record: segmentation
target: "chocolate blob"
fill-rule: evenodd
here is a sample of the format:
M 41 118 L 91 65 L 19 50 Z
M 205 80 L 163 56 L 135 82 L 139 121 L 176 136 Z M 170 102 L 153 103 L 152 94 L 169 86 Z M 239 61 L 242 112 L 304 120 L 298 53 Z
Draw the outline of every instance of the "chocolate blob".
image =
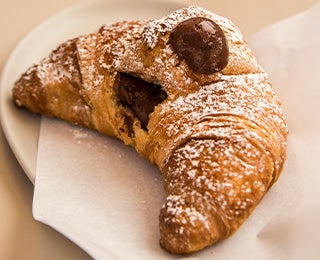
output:
M 201 17 L 198 17 L 189 19 L 178 24 L 174 30 L 170 35 L 169 41 L 174 51 L 178 56 L 180 60 L 185 60 L 189 68 L 196 73 L 205 74 L 212 74 L 221 71 L 228 63 L 228 57 L 229 51 L 226 38 L 221 28 L 216 23 L 209 19 Z
M 149 83 L 141 79 L 125 73 L 120 73 L 119 85 L 116 91 L 119 99 L 122 104 L 130 108 L 141 122 L 141 126 L 146 130 L 149 120 L 149 116 L 154 110 L 155 106 L 164 101 L 167 97 L 166 91 L 163 91 L 161 86 L 151 83 Z

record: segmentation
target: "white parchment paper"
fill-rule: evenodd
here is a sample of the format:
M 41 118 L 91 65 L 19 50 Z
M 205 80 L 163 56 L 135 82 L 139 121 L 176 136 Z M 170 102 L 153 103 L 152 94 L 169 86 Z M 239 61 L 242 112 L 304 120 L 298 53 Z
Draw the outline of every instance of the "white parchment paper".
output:
M 312 9 L 269 27 L 249 37 L 249 42 L 259 61 L 270 75 L 275 89 L 283 103 L 283 107 L 290 131 L 288 142 L 288 158 L 281 177 L 254 212 L 237 233 L 228 239 L 191 256 L 175 256 L 167 253 L 159 247 L 158 215 L 165 198 L 161 173 L 146 160 L 138 156 L 134 150 L 118 141 L 89 130 L 74 126 L 59 120 L 43 118 L 41 124 L 33 208 L 34 218 L 53 227 L 75 242 L 96 259 L 302 259 L 320 259 L 320 228 L 318 224 L 320 217 L 320 46 L 320 4 L 316 4 Z

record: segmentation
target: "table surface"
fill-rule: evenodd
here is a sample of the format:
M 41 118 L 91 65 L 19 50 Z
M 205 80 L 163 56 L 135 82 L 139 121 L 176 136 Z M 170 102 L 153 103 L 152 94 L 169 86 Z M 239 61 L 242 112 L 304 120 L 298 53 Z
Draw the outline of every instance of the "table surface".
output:
M 63 236 L 49 227 L 34 220 L 32 216 L 32 208 L 33 186 L 19 165 L 6 140 L 1 127 L 0 128 L 0 231 L 0 259 L 91 259 L 88 255 L 80 248 Z M 259 1 L 249 0 L 237 1 L 227 0 L 193 1 L 179 0 L 185 3 L 196 3 L 212 10 L 233 20 L 242 30 L 245 35 L 252 33 L 272 23 L 288 17 L 309 7 L 319 0 L 267 0 Z M 53 1 L 31 0 L 26 1 L 18 0 L 0 1 L 0 31 L 1 35 L 0 48 L 0 71 L 4 66 L 5 62 L 17 43 L 34 27 L 52 15 L 66 8 L 83 1 L 79 0 L 57 0 Z

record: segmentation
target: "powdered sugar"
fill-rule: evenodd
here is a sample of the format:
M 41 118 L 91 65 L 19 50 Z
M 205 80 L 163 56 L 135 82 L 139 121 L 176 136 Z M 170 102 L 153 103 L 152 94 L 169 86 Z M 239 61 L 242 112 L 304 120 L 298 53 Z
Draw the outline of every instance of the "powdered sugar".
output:
M 209 229 L 207 220 L 205 216 L 194 207 L 192 206 L 187 206 L 186 203 L 185 199 L 181 196 L 175 195 L 169 195 L 167 198 L 167 203 L 165 204 L 167 211 L 167 212 L 170 216 L 169 218 L 165 218 L 163 222 L 169 222 L 173 223 L 178 222 L 182 224 L 178 230 L 177 230 L 180 235 L 184 234 L 184 230 L 183 225 L 190 225 L 194 226 L 198 225 L 199 222 L 203 224 L 207 229 Z
M 177 194 L 183 194 L 184 200 L 193 201 L 194 191 L 201 191 L 205 203 L 210 205 L 214 212 L 220 212 L 224 219 L 232 222 L 242 218 L 252 211 L 267 189 L 272 181 L 272 176 L 279 174 L 279 165 L 283 165 L 283 157 L 277 155 L 285 150 L 286 126 L 278 100 L 273 91 L 266 74 L 262 73 L 242 75 L 223 75 L 220 81 L 203 86 L 197 91 L 168 102 L 161 112 L 160 124 L 164 124 L 163 119 L 173 122 L 168 128 L 164 128 L 165 134 L 171 138 L 167 144 L 169 150 L 181 146 L 170 155 L 166 155 L 171 160 L 164 162 L 167 182 L 167 190 L 173 191 Z M 266 161 L 273 159 L 273 168 L 268 168 Z M 190 204 L 194 207 L 201 211 L 201 206 Z M 175 167 L 170 167 L 173 159 Z M 263 179 L 268 178 L 268 183 Z M 167 211 L 173 211 L 169 207 Z M 268 151 L 273 151 L 271 155 Z
M 222 25 L 227 28 L 232 28 L 234 27 L 229 20 L 217 15 L 210 12 L 200 7 L 196 6 L 191 6 L 179 9 L 168 15 L 162 18 L 153 21 L 148 24 L 144 29 L 142 35 L 143 39 L 149 48 L 154 48 L 158 42 L 160 37 L 173 30 L 173 28 L 183 21 L 184 21 L 190 18 L 199 17 L 205 17 L 213 20 L 219 24 L 217 25 Z M 232 33 L 233 36 L 232 41 L 236 42 L 242 40 L 242 36 L 240 32 L 234 29 Z
M 89 104 L 96 102 L 95 113 L 106 116 L 102 121 L 110 120 L 103 103 L 109 100 L 116 102 L 117 98 L 113 92 L 115 75 L 120 72 L 124 72 L 136 75 L 147 81 L 161 85 L 168 94 L 168 99 L 156 107 L 150 118 L 149 131 L 144 135 L 148 140 L 129 141 L 145 143 L 154 151 L 155 162 L 163 171 L 169 196 L 163 210 L 165 224 L 172 223 L 177 225 L 175 232 L 182 237 L 190 227 L 196 230 L 200 226 L 207 231 L 211 229 L 213 215 L 218 214 L 224 222 L 228 222 L 233 227 L 250 213 L 277 176 L 284 160 L 286 126 L 280 106 L 266 75 L 257 63 L 238 29 L 228 20 L 199 7 L 191 6 L 176 11 L 163 18 L 152 21 L 128 21 L 104 26 L 96 33 L 85 35 L 61 45 L 47 58 L 26 72 L 22 77 L 22 81 L 39 80 L 40 86 L 66 82 L 70 85 L 79 87 L 79 100 L 67 109 L 75 114 L 90 113 Z M 186 19 L 201 16 L 214 20 L 223 30 L 229 45 L 229 64 L 223 71 L 210 76 L 196 75 L 176 56 L 168 42 L 168 36 L 175 26 Z M 80 142 L 84 137 L 79 133 L 74 133 L 74 137 Z M 87 104 L 82 103 L 81 94 L 85 94 Z M 40 95 L 35 89 L 32 95 Z M 119 125 L 111 126 L 116 129 L 120 129 Z M 141 147 L 141 153 L 148 149 Z M 112 111 L 114 117 L 119 114 Z

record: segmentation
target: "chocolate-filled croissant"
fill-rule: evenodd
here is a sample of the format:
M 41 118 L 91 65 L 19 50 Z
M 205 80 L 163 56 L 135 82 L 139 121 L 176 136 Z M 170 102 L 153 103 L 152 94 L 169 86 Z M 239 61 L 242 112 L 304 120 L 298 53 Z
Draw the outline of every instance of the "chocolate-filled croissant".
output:
M 259 65 L 237 27 L 227 19 L 195 6 L 191 6 L 177 10 L 157 20 L 139 21 L 125 21 L 102 26 L 99 31 L 70 40 L 57 47 L 49 56 L 27 70 L 15 84 L 13 91 L 13 99 L 16 105 L 44 115 L 57 117 L 120 139 L 125 143 L 134 147 L 139 154 L 158 166 L 164 177 L 167 199 L 160 212 L 160 245 L 171 253 L 192 253 L 228 237 L 235 232 L 248 217 L 278 177 L 284 164 L 285 156 L 287 129 L 280 105 L 269 81 L 268 76 Z

